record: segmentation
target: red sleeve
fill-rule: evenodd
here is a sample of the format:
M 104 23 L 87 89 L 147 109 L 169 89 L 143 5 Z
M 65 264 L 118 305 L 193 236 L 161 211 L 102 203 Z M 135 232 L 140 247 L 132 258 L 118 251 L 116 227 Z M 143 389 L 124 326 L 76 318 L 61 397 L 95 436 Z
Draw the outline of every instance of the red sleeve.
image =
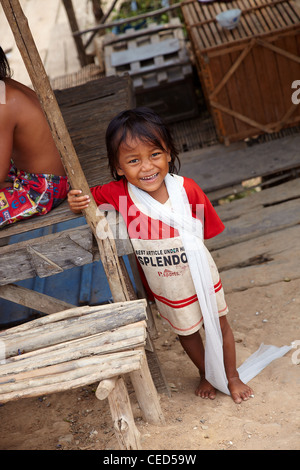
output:
M 94 198 L 97 205 L 107 204 L 111 204 L 116 210 L 119 210 L 120 196 L 126 196 L 126 190 L 124 180 L 114 181 L 108 183 L 101 186 L 97 186 L 90 188 L 92 194 Z
M 225 227 L 215 210 L 208 198 L 199 186 L 192 179 L 184 177 L 184 187 L 186 191 L 190 204 L 191 204 L 193 216 L 195 216 L 201 212 L 201 204 L 204 211 L 204 239 L 208 239 L 213 237 L 219 234 L 223 231 Z

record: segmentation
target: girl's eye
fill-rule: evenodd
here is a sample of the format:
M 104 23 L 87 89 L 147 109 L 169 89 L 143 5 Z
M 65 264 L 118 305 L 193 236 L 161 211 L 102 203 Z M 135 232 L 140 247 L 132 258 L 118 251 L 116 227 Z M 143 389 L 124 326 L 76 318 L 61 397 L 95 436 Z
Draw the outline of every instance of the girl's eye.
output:
M 161 152 L 154 152 L 153 154 L 152 152 L 152 157 L 155 157 L 160 156 Z
M 129 164 L 133 164 L 138 162 L 138 159 L 133 159 L 128 162 Z

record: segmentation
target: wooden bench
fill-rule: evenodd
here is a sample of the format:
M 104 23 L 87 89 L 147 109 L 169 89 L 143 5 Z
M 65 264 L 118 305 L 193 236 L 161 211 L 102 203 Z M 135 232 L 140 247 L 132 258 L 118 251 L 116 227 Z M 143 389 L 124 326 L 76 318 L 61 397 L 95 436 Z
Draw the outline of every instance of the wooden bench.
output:
M 164 420 L 157 393 L 148 367 L 144 349 L 146 340 L 146 300 L 138 300 L 92 307 L 79 307 L 48 315 L 0 333 L 0 403 L 24 398 L 65 391 L 99 382 L 95 395 L 100 400 L 108 398 L 117 440 L 121 449 L 141 449 L 139 433 L 134 421 L 124 375 L 129 374 L 144 418 L 148 423 L 163 424 Z

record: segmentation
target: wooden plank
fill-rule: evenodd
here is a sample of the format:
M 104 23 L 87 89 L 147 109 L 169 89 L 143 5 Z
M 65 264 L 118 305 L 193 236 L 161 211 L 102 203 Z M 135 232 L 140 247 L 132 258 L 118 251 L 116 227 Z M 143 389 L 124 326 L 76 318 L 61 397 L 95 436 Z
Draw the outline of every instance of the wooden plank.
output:
M 252 130 L 252 135 L 263 132 L 267 133 L 271 133 L 274 129 L 271 125 L 265 125 L 250 118 L 244 114 L 224 106 L 214 100 L 211 101 L 211 106 L 220 110 L 224 113 L 234 117 L 239 125 L 239 130 L 237 134 L 241 136 L 248 132 L 249 128 L 254 128 L 254 133 Z M 232 135 L 228 137 L 229 142 L 232 138 Z M 248 126 L 244 125 L 247 124 Z
M 298 224 L 300 219 L 300 209 L 299 200 L 293 200 L 281 204 L 281 210 L 276 206 L 261 209 L 244 215 L 237 220 L 232 220 L 226 224 L 226 229 L 217 238 L 213 244 L 214 248 L 219 248 L 228 246 L 234 243 L 239 243 L 246 240 L 261 236 L 264 234 L 274 232 Z M 207 246 L 210 246 L 209 241 Z
M 236 185 L 210 192 L 205 192 L 211 202 L 215 206 L 224 204 L 224 200 L 230 198 L 232 203 L 236 197 L 236 199 L 245 198 L 245 193 L 250 194 L 255 191 L 259 192 L 260 191 L 271 186 L 279 185 L 289 180 L 300 176 L 300 168 L 297 175 L 297 170 L 292 170 L 271 176 L 265 179 L 263 178 L 256 178 L 252 180 L 248 180 L 247 184 L 240 184 Z
M 115 386 L 108 397 L 114 428 L 120 449 L 125 450 L 141 450 L 140 434 L 136 426 L 130 405 L 130 401 L 125 383 L 123 378 L 119 378 L 116 383 Z
M 192 7 L 194 5 L 184 4 L 184 9 L 182 4 L 182 10 L 185 21 L 186 26 L 188 31 L 191 39 L 195 34 L 195 41 L 191 43 L 195 47 L 196 53 L 200 49 L 196 46 L 202 43 L 209 48 L 209 43 L 208 43 L 204 28 L 195 28 L 193 25 L 199 21 L 199 17 L 197 15 L 197 8 Z
M 86 225 L 75 229 L 67 230 L 62 232 L 5 246 L 1 248 L 0 267 L 0 286 L 21 280 L 37 276 L 46 277 L 56 272 L 61 272 L 76 266 L 81 266 L 91 263 L 99 258 L 99 255 L 94 256 L 93 249 L 93 239 L 91 229 Z M 85 246 L 81 245 L 85 239 Z
M 157 393 L 152 382 L 151 376 L 147 364 L 147 360 L 144 352 L 140 369 L 133 371 L 130 375 L 140 407 L 143 412 L 143 416 L 145 421 L 151 423 L 149 424 L 161 425 L 165 424 L 165 421 L 158 398 Z
M 299 167 L 300 163 L 299 149 L 300 147 L 300 135 L 296 135 L 274 140 L 250 147 L 239 148 L 235 146 L 227 148 L 221 145 L 200 149 L 198 153 L 193 152 L 190 158 L 188 152 L 181 154 L 181 174 L 194 179 L 204 191 L 211 191 L 233 185 L 254 177 L 259 176 L 271 175 L 277 172 Z
M 0 332 L 1 339 L 6 336 L 12 337 L 13 334 L 25 333 L 32 328 L 42 327 L 46 325 L 70 318 L 77 318 L 97 312 L 102 312 L 103 317 L 109 316 L 111 312 L 112 304 L 105 304 L 98 306 L 91 306 L 75 307 L 66 311 L 57 312 L 51 315 L 42 317 L 37 319 Z M 137 314 L 142 314 L 143 309 L 145 308 L 146 302 L 143 298 L 139 300 L 122 302 L 114 303 L 113 306 L 116 316 L 121 312 L 128 316 L 128 310 L 134 305 L 135 310 L 134 315 L 138 312 L 141 312 Z
M 137 61 L 141 61 L 149 59 L 158 56 L 174 53 L 179 51 L 180 47 L 179 42 L 177 38 L 172 38 L 161 41 L 156 44 L 153 43 L 142 46 L 129 49 L 119 52 L 113 52 L 111 55 L 111 65 L 115 67 Z
M 20 355 L 9 358 L 0 366 L 0 377 L 6 377 L 13 374 L 25 374 L 35 370 L 57 365 L 95 355 L 110 355 L 114 353 L 144 346 L 146 338 L 146 323 L 143 319 L 142 321 L 120 327 L 108 332 L 107 331 L 76 339 L 35 349 L 28 352 L 24 352 Z
M 241 63 L 251 50 L 255 44 L 254 40 L 249 43 L 245 49 L 237 57 L 233 59 L 232 64 L 230 68 L 225 74 L 221 81 L 218 84 L 211 94 L 209 98 L 212 99 L 214 98 L 229 79 L 235 72 L 240 65 Z
M 258 286 L 265 286 L 275 283 L 300 278 L 300 267 L 299 263 L 300 249 L 299 243 L 300 231 L 299 223 L 300 217 L 300 182 L 299 178 L 265 190 L 215 208 L 225 224 L 225 231 L 217 237 L 206 241 L 206 245 L 211 251 L 220 272 L 223 285 L 226 293 L 248 289 Z
M 300 207 L 299 203 L 300 193 L 300 182 L 299 178 L 289 182 L 251 195 L 246 198 L 240 200 L 234 201 L 234 204 L 226 204 L 222 206 L 218 206 L 216 210 L 223 221 L 226 227 L 224 231 L 214 239 L 206 242 L 208 247 L 214 250 L 234 244 L 239 243 L 252 238 L 256 238 L 268 233 L 270 233 L 299 224 L 300 216 Z
M 246 213 L 254 212 L 260 209 L 278 205 L 284 202 L 298 199 L 300 196 L 300 179 L 297 178 L 290 181 L 266 189 L 262 191 L 253 193 L 247 197 L 234 201 L 234 204 L 226 204 L 215 207 L 219 215 L 226 221 L 233 220 L 238 218 Z
M 54 298 L 44 294 L 39 293 L 17 285 L 9 284 L 0 287 L 0 297 L 5 299 L 35 310 L 41 313 L 51 314 L 55 312 L 75 307 L 73 305 L 68 303 Z
M 130 370 L 130 362 L 133 370 L 139 367 L 140 359 L 140 355 L 138 351 L 117 352 L 111 355 L 106 355 L 85 357 L 72 361 L 67 361 L 61 364 L 54 365 L 17 374 L 13 373 L 0 378 L 0 389 L 3 394 L 11 392 L 17 394 L 25 389 L 26 392 L 30 388 L 34 389 L 49 385 L 50 387 L 54 384 L 59 389 L 61 383 L 67 383 L 72 380 L 84 377 L 101 371 L 101 379 L 106 373 L 108 377 L 112 375 L 108 368 L 116 370 L 119 366 L 122 375 Z M 127 365 L 125 371 L 121 367 Z
M 28 232 L 31 236 L 33 231 L 41 228 L 45 228 L 59 223 L 77 219 L 82 218 L 83 220 L 83 216 L 74 214 L 69 209 L 67 201 L 65 201 L 59 206 L 51 211 L 47 214 L 43 216 L 24 220 L 20 223 L 13 224 L 3 227 L 0 231 L 0 239 L 5 239 L 21 233 Z
M 122 355 L 124 356 L 123 362 L 111 359 L 106 365 L 101 357 L 90 358 L 90 361 L 84 360 L 84 362 L 90 362 L 95 363 L 90 366 L 83 367 L 82 370 L 76 370 L 64 371 L 59 374 L 51 375 L 45 375 L 40 379 L 30 378 L 29 383 L 19 384 L 13 384 L 13 386 L 5 385 L 0 385 L 4 392 L 0 395 L 2 403 L 26 397 L 32 397 L 55 393 L 73 389 L 81 386 L 85 386 L 107 378 L 114 377 L 120 373 L 125 374 L 140 367 L 140 361 L 141 351 L 124 351 Z
M 94 308 L 83 308 L 79 307 L 52 314 L 16 327 L 12 328 L 1 333 L 1 339 L 5 344 L 7 358 L 18 354 L 18 349 L 25 352 L 36 350 L 72 340 L 82 338 L 106 331 L 113 330 L 132 323 L 141 321 L 146 319 L 146 301 L 143 299 L 133 301 L 129 301 L 122 303 L 115 303 Z
M 213 256 L 219 269 L 225 293 L 240 291 L 259 286 L 266 286 L 281 282 L 300 278 L 300 266 L 299 262 L 300 252 L 299 242 L 300 234 L 300 226 L 295 226 L 256 237 L 237 244 L 235 243 L 224 248 L 220 248 L 213 252 Z
M 251 67 L 251 63 L 250 58 L 253 54 L 253 47 L 255 47 L 255 41 L 250 41 L 249 46 L 250 48 L 247 53 L 246 47 L 243 52 L 245 52 L 243 57 L 236 51 L 231 53 L 230 56 L 233 64 L 238 60 L 242 59 L 236 69 L 232 78 L 235 80 L 235 87 L 239 102 L 232 107 L 233 110 L 237 111 L 254 122 L 261 123 L 259 114 L 258 116 L 258 120 L 255 119 L 257 107 L 260 106 L 255 101 L 257 89 L 254 85 L 256 83 L 255 78 L 251 77 L 253 70 Z M 239 128 L 239 132 L 243 133 L 247 129 L 249 129 L 249 124 L 243 120 L 235 119 L 237 127 Z M 228 84 L 229 96 L 231 97 L 233 87 Z M 251 43 L 252 47 L 250 47 Z
M 83 266 L 99 260 L 100 256 L 90 228 L 87 224 L 77 227 L 77 228 L 66 230 L 37 238 L 30 239 L 19 243 L 9 244 L 0 248 L 0 285 L 19 281 L 37 276 L 44 278 L 77 266 Z M 127 235 L 127 231 L 123 219 L 117 219 L 114 221 L 110 220 L 110 224 L 114 235 L 119 258 L 133 252 L 132 245 Z
M 105 43 L 103 43 L 107 46 L 118 43 L 120 42 L 138 38 L 142 38 L 143 36 L 161 33 L 173 30 L 182 29 L 182 25 L 178 18 L 172 18 L 169 24 L 162 24 L 156 25 L 152 23 L 148 25 L 148 27 L 142 29 L 137 31 L 132 28 L 127 29 L 124 33 L 113 35 L 107 34 L 104 39 Z

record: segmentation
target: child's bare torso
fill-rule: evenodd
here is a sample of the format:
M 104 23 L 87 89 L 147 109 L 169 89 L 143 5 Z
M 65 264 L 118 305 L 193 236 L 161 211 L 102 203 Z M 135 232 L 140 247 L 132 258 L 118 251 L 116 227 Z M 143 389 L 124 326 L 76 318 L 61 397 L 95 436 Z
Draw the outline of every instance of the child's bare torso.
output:
M 6 124 L 4 129 L 1 134 L 1 139 L 7 139 L 6 156 L 11 152 L 10 158 L 12 158 L 17 168 L 30 173 L 43 173 L 59 175 L 66 175 L 57 149 L 54 142 L 49 126 L 39 102 L 38 98 L 34 91 L 18 82 L 11 79 L 6 79 L 6 105 L 0 107 L 0 112 L 6 113 Z

